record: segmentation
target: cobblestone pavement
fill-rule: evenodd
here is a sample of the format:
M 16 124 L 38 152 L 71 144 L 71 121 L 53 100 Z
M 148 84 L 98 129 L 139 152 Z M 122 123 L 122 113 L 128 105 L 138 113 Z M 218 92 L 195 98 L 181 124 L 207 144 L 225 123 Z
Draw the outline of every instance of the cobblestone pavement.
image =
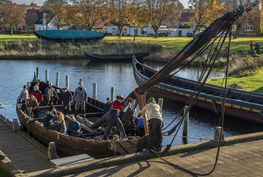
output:
M 123 176 L 127 177 L 136 176 L 147 176 L 151 177 L 155 176 L 160 177 L 179 176 L 177 177 L 199 176 L 193 173 L 206 173 L 212 169 L 216 153 L 216 148 L 208 150 L 192 153 L 185 154 L 180 156 L 170 156 L 166 157 L 162 160 L 157 158 L 145 161 L 135 163 L 125 164 L 108 168 L 97 169 L 93 171 L 85 172 L 78 174 L 70 175 L 67 177 L 100 176 Z M 263 177 L 263 140 L 256 141 L 243 143 L 227 146 L 221 147 L 220 155 L 217 166 L 214 172 L 208 176 L 219 177 Z

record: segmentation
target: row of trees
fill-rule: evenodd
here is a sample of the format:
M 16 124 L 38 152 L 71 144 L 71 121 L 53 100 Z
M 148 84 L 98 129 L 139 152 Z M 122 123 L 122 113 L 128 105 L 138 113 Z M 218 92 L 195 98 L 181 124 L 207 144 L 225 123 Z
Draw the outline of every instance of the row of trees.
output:
M 120 32 L 120 36 L 124 26 L 129 25 L 134 26 L 138 28 L 146 25 L 151 24 L 156 35 L 159 28 L 162 24 L 175 24 L 178 20 L 183 9 L 183 7 L 179 0 L 69 0 L 46 0 L 44 3 L 43 8 L 47 12 L 45 17 L 47 21 L 53 20 L 53 24 L 59 29 L 64 25 L 73 26 L 77 28 L 92 29 L 94 26 L 102 24 L 103 25 L 112 24 L 117 26 Z M 247 3 L 251 0 L 189 0 L 189 4 L 191 5 L 191 11 L 195 13 L 194 17 L 192 18 L 194 29 L 194 33 L 198 33 L 202 29 L 207 26 L 213 21 L 224 13 L 238 6 L 240 2 Z M 12 32 L 14 28 L 25 24 L 25 13 L 19 5 L 13 3 L 9 0 L 0 0 L 0 28 L 9 28 Z M 246 19 L 248 17 L 244 16 L 237 21 L 236 26 L 238 32 L 242 24 Z
M 64 24 L 83 27 L 90 30 L 96 25 L 101 24 L 112 24 L 117 26 L 120 32 L 120 36 L 123 30 L 124 26 L 131 25 L 137 27 L 142 27 L 148 24 L 151 24 L 156 34 L 160 26 L 164 23 L 175 23 L 178 19 L 179 15 L 182 11 L 183 7 L 179 0 L 107 0 L 109 1 L 101 0 L 72 0 L 69 5 L 66 0 L 48 0 L 44 3 L 44 7 L 47 11 L 49 20 L 55 16 L 54 23 L 57 28 L 60 28 Z

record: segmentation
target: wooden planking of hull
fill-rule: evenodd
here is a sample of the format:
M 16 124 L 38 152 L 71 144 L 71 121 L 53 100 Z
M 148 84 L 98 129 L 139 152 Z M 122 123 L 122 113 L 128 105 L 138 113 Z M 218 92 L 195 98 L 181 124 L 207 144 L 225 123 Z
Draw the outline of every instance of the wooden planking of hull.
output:
M 59 156 L 65 156 L 76 155 L 85 153 L 95 158 L 100 158 L 107 157 L 115 155 L 133 153 L 141 151 L 143 147 L 145 147 L 147 137 L 133 137 L 128 139 L 110 140 L 99 140 L 79 137 L 71 136 L 65 133 L 61 133 L 56 131 L 45 128 L 41 122 L 31 117 L 22 110 L 21 104 L 17 104 L 16 111 L 20 122 L 22 126 L 26 129 L 29 134 L 42 143 L 47 146 L 51 142 L 55 142 Z M 99 111 L 100 113 L 103 106 L 105 104 L 91 98 L 88 99 L 88 104 L 92 109 L 95 116 Z M 92 112 L 88 114 L 92 114 Z
M 263 123 L 263 95 L 260 94 L 233 89 L 227 88 L 227 95 L 225 107 L 225 113 L 230 116 L 252 122 Z M 170 76 L 169 78 L 162 82 L 154 86 L 150 90 L 151 92 L 160 94 L 170 99 L 181 102 L 187 102 L 191 96 L 195 94 L 194 91 L 198 83 L 195 81 L 175 76 Z M 224 88 L 208 84 L 205 84 L 204 88 L 201 91 L 200 95 L 194 99 L 194 106 L 208 110 L 217 113 L 221 113 L 221 106 L 224 99 Z M 140 86 L 152 77 L 157 71 L 149 67 L 144 64 L 139 62 L 135 57 L 133 60 L 133 69 L 136 82 Z
M 119 54 L 105 55 L 89 54 L 84 50 L 84 52 L 88 60 L 93 61 L 119 61 L 117 62 L 122 61 L 132 61 L 133 56 L 135 56 L 139 59 L 141 59 L 149 55 L 150 54 L 149 52 L 145 52 L 130 54 Z

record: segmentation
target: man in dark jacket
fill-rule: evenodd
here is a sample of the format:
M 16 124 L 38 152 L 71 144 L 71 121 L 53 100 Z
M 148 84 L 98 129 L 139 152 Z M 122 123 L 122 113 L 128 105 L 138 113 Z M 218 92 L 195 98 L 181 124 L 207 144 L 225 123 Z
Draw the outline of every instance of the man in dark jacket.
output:
M 65 112 L 66 112 L 70 113 L 71 111 L 71 104 L 73 101 L 73 96 L 70 90 L 66 87 L 66 88 L 63 89 L 61 95 L 60 93 L 60 97 L 63 103 L 63 105 Z

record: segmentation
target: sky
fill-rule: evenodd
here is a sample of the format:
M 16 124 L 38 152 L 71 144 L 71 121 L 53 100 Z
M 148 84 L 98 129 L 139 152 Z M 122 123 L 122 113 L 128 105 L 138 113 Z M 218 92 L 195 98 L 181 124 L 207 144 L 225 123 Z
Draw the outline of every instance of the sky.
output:
M 16 3 L 20 4 L 24 3 L 22 4 L 29 4 L 33 2 L 34 3 L 36 3 L 40 5 L 46 0 L 12 0 L 12 2 L 16 2 Z M 184 6 L 184 7 L 188 7 L 188 1 L 190 0 L 180 0 L 181 2 Z

